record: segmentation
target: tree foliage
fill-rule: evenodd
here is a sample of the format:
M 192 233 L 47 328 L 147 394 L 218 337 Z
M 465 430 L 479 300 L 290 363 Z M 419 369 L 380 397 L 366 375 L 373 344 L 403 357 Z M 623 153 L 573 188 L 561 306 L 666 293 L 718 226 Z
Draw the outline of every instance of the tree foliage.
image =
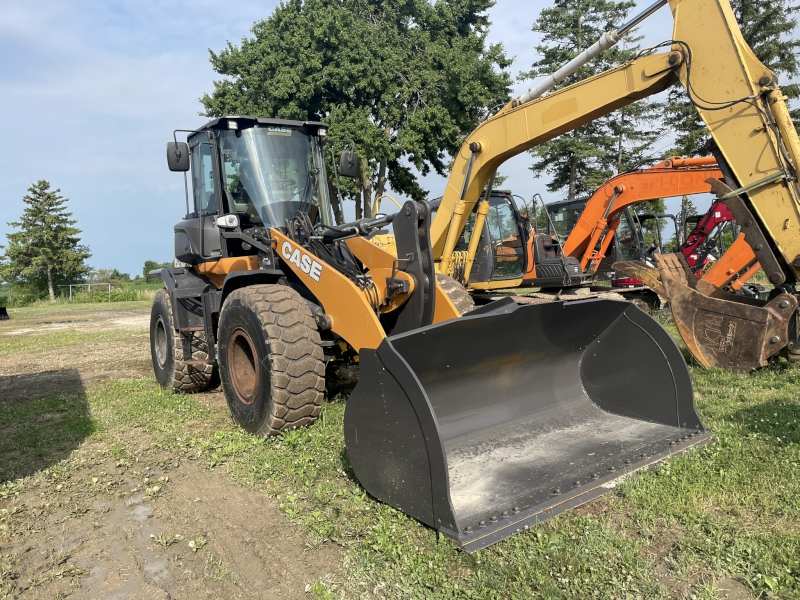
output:
M 530 152 L 536 159 L 531 168 L 538 177 L 547 172 L 551 179 L 546 188 L 552 192 L 566 189 L 566 198 L 571 200 L 580 195 L 589 193 L 615 173 L 635 168 L 649 157 L 651 147 L 662 131 L 658 124 L 661 109 L 659 103 L 644 99 L 534 148 Z M 531 70 L 520 75 L 520 80 L 550 74 L 594 43 L 607 31 L 623 21 L 635 2 L 628 0 L 556 0 L 551 7 L 543 9 L 531 29 L 542 36 L 536 49 L 542 58 L 532 64 Z M 642 38 L 628 36 L 627 40 L 606 51 L 565 80 L 559 87 L 566 86 L 617 66 L 634 58 L 639 49 L 636 43 Z
M 149 260 L 145 260 L 142 271 L 143 278 L 146 280 L 149 278 L 149 273 L 154 270 L 160 269 L 169 268 L 173 267 L 173 261 L 161 263 L 155 261 Z
M 70 218 L 72 214 L 66 208 L 67 199 L 60 195 L 60 189 L 50 190 L 50 182 L 40 180 L 28 188 L 28 194 L 23 197 L 23 202 L 27 205 L 19 221 L 7 224 L 19 230 L 7 234 L 7 245 L 0 264 L 0 273 L 6 280 L 30 287 L 40 293 L 47 291 L 51 300 L 55 300 L 55 285 L 80 281 L 90 270 L 85 261 L 91 256 L 87 246 L 80 244 L 80 230 L 75 227 L 77 221 Z
M 791 0 L 731 0 L 732 7 L 744 39 L 761 62 L 781 78 L 790 79 L 800 75 L 800 40 L 795 37 L 797 22 L 793 16 L 800 8 L 792 5 Z M 666 111 L 666 122 L 676 133 L 675 145 L 669 154 L 692 156 L 708 154 L 704 146 L 709 137 L 709 132 L 682 87 L 673 87 L 669 93 Z M 791 99 L 800 98 L 800 85 L 791 84 L 781 86 L 782 91 Z M 792 116 L 796 127 L 800 127 L 800 109 L 793 109 Z
M 353 140 L 362 158 L 360 187 L 366 191 L 364 199 L 384 194 L 388 184 L 396 191 L 420 200 L 425 197 L 411 165 L 425 176 L 432 170 L 444 176 L 449 155 L 455 154 L 464 136 L 478 124 L 491 108 L 508 100 L 511 79 L 504 71 L 511 63 L 501 45 L 486 44 L 489 22 L 485 13 L 494 0 L 289 0 L 279 5 L 271 16 L 254 24 L 251 36 L 210 56 L 214 70 L 226 78 L 214 82 L 214 91 L 201 99 L 207 115 L 244 114 L 303 120 L 321 120 L 331 124 L 330 137 Z

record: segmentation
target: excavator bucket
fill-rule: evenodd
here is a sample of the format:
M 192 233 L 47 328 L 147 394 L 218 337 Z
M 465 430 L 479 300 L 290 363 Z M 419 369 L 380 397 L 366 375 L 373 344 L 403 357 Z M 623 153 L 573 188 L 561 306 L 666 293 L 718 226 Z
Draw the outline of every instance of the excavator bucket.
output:
M 729 293 L 693 275 L 683 256 L 679 254 L 656 255 L 657 272 L 670 305 L 676 327 L 691 353 L 706 368 L 719 367 L 738 372 L 747 372 L 768 365 L 768 360 L 787 345 L 792 320 L 798 307 L 797 298 L 791 294 L 780 294 L 768 301 Z
M 348 400 L 345 416 L 345 436 L 348 455 L 356 476 L 368 493 L 444 533 L 467 551 L 480 549 L 611 490 L 619 477 L 648 466 L 710 439 L 694 409 L 692 383 L 683 356 L 664 328 L 629 302 L 602 299 L 527 305 L 501 300 L 453 320 L 386 338 L 377 349 L 360 351 L 361 379 Z

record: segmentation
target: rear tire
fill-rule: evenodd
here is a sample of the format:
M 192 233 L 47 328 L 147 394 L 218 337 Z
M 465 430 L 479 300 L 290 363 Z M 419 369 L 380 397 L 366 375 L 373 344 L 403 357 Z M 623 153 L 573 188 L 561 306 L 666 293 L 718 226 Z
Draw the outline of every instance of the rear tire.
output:
M 461 315 L 472 310 L 475 308 L 474 300 L 466 288 L 453 278 L 446 275 L 437 273 L 436 276 L 438 284 L 453 303 Z
M 314 422 L 321 411 L 325 388 L 325 366 L 320 339 L 313 316 L 305 301 L 293 289 L 278 285 L 254 285 L 234 291 L 226 300 L 220 313 L 219 335 L 219 373 L 223 389 L 233 420 L 248 432 L 264 437 Z
M 201 392 L 206 390 L 212 382 L 214 368 L 212 364 L 199 364 L 189 365 L 183 362 L 183 349 L 180 336 L 176 334 L 174 327 L 171 300 L 166 290 L 162 289 L 157 291 L 151 311 L 150 336 L 151 358 L 156 379 L 163 389 L 186 392 Z M 202 332 L 192 332 L 192 356 L 194 360 L 204 361 L 208 359 L 206 339 Z

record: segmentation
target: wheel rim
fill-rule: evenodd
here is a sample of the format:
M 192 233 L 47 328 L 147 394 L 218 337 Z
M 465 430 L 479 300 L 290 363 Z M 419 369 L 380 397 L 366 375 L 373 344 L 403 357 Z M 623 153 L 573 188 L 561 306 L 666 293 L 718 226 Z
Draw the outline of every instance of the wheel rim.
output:
M 155 325 L 154 340 L 154 349 L 156 360 L 160 368 L 165 368 L 168 354 L 168 337 L 165 325 L 162 317 L 159 316 Z
M 234 331 L 229 339 L 228 350 L 228 368 L 235 392 L 238 398 L 243 404 L 250 405 L 255 401 L 258 388 L 259 367 L 253 342 L 247 332 L 240 328 Z

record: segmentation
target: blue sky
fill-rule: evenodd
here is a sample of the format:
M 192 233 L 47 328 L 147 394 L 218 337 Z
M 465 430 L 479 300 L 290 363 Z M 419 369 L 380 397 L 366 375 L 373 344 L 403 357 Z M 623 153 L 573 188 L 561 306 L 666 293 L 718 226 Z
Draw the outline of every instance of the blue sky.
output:
M 4 142 L 0 147 L 0 244 L 10 229 L 5 222 L 18 219 L 24 207 L 21 199 L 32 182 L 45 178 L 66 197 L 92 254 L 92 268 L 116 268 L 132 274 L 140 273 L 144 260 L 172 260 L 172 226 L 184 215 L 183 178 L 166 170 L 165 147 L 173 129 L 201 126 L 199 97 L 212 90 L 215 76 L 208 60 L 208 49 L 221 50 L 228 40 L 237 44 L 256 20 L 266 18 L 278 3 L 243 1 L 222 3 L 203 0 L 162 2 L 153 0 L 94 1 L 0 0 L 0 111 L 4 116 Z M 491 41 L 502 41 L 515 60 L 511 74 L 527 69 L 535 58 L 536 37 L 529 29 L 541 8 L 550 2 L 499 0 L 491 12 Z M 531 159 L 524 154 L 507 162 L 500 171 L 510 177 L 504 186 L 529 199 L 537 191 L 547 197 L 543 181 L 536 181 L 527 169 Z M 669 38 L 672 20 L 666 7 L 643 24 L 647 43 Z M 432 175 L 422 181 L 433 197 L 440 195 L 446 181 Z M 518 94 L 529 87 L 527 83 L 516 86 Z M 652 0 L 639 0 L 640 8 L 649 5 Z

